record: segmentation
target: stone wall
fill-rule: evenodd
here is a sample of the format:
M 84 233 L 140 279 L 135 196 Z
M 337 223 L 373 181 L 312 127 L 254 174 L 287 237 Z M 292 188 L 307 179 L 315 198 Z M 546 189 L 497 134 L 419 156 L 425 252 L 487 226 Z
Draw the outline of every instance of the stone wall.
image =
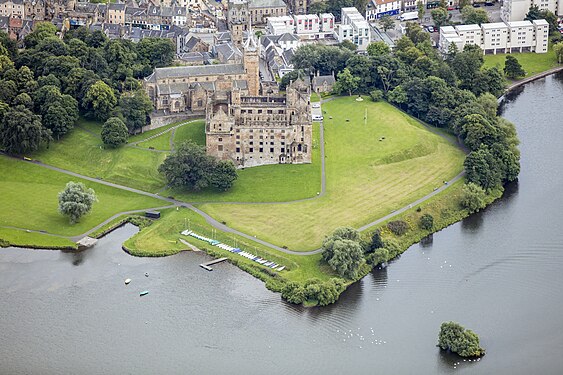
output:
M 186 120 L 191 120 L 199 118 L 203 118 L 201 114 L 185 113 L 179 113 L 172 115 L 156 115 L 152 114 L 150 115 L 151 123 L 147 125 L 142 128 L 142 132 L 143 132 L 159 128 L 175 122 Z

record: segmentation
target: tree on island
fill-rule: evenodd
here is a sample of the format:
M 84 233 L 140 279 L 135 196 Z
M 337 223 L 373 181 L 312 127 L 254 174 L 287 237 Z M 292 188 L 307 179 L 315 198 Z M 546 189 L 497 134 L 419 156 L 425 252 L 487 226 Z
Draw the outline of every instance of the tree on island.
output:
M 363 254 L 363 249 L 360 243 L 361 239 L 359 233 L 355 230 L 351 228 L 337 228 L 334 233 L 323 241 L 322 252 L 323 259 L 341 276 L 350 279 L 355 279 L 358 275 L 359 268 L 364 261 Z
M 117 147 L 121 145 L 126 143 L 128 138 L 128 130 L 126 125 L 120 118 L 116 117 L 111 117 L 106 121 L 102 127 L 101 136 L 103 143 L 109 146 L 113 147 Z
M 236 166 L 230 161 L 220 161 L 216 158 L 206 154 L 205 147 L 198 145 L 191 141 L 186 141 L 179 146 L 174 152 L 170 154 L 158 168 L 159 172 L 163 174 L 171 186 L 185 188 L 196 191 L 212 186 L 218 189 L 225 191 L 231 188 L 237 177 Z
M 441 349 L 450 351 L 464 357 L 479 357 L 485 355 L 485 350 L 480 347 L 479 338 L 473 331 L 466 329 L 458 323 L 449 321 L 451 322 L 443 322 L 440 329 L 438 345 Z
M 509 78 L 514 79 L 525 76 L 526 73 L 519 62 L 518 59 L 513 56 L 508 55 L 506 58 L 504 70 L 505 75 Z
M 71 224 L 77 223 L 80 218 L 91 210 L 93 203 L 97 201 L 97 198 L 93 189 L 87 188 L 83 183 L 70 181 L 67 184 L 64 190 L 60 192 L 58 196 L 59 204 L 58 208 L 60 213 L 69 217 Z

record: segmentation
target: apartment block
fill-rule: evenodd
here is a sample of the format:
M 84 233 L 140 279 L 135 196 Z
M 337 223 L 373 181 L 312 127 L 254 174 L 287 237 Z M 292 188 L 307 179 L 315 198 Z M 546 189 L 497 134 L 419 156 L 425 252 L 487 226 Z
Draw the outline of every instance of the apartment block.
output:
M 336 33 L 338 38 L 339 42 L 346 40 L 350 41 L 357 45 L 359 51 L 366 50 L 371 41 L 370 28 L 368 23 L 355 7 L 351 7 L 341 8 L 341 25 L 339 25 Z
M 537 6 L 540 10 L 549 10 L 559 17 L 563 17 L 563 0 L 504 0 L 501 9 L 501 19 L 505 22 L 523 21 L 530 8 L 533 5 Z
M 283 16 L 279 17 L 268 17 L 266 25 L 266 33 L 270 35 L 281 35 L 287 33 L 293 34 L 295 31 L 295 21 L 293 17 L 289 16 Z
M 296 32 L 298 34 L 316 34 L 320 32 L 320 25 L 319 16 L 312 14 L 307 14 L 303 15 L 294 15 L 295 20 Z
M 24 18 L 24 4 L 23 0 L 9 0 L 0 2 L 0 16 L 5 16 L 19 18 Z
M 465 45 L 473 44 L 479 46 L 485 54 L 524 52 L 546 53 L 548 49 L 548 43 L 549 25 L 547 21 L 543 20 L 536 20 L 532 22 L 526 21 L 487 23 L 480 25 L 459 25 L 454 27 L 450 26 L 441 27 L 440 32 L 439 47 L 441 52 L 446 54 L 451 44 L 455 44 L 459 51 L 463 49 Z

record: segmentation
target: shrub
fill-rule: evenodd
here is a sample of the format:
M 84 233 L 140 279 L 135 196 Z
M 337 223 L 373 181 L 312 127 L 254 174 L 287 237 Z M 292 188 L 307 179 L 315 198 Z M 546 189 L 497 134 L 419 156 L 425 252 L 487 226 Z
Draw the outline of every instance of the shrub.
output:
M 117 117 L 111 117 L 106 121 L 102 127 L 101 136 L 103 143 L 112 147 L 117 147 L 127 142 L 128 136 L 128 130 L 125 124 L 122 120 Z
M 420 228 L 424 230 L 431 230 L 433 227 L 434 223 L 434 219 L 432 215 L 428 214 L 423 214 L 425 215 L 422 215 L 419 221 Z
M 384 243 L 381 237 L 381 233 L 379 229 L 378 229 L 373 232 L 371 239 L 371 242 L 368 244 L 366 252 L 371 253 L 373 253 L 376 249 L 384 247 Z
M 397 221 L 392 221 L 387 224 L 387 228 L 393 233 L 398 236 L 400 236 L 404 234 L 408 231 L 409 227 L 409 226 L 405 221 L 399 220 L 395 220 Z
M 295 282 L 289 282 L 283 287 L 282 292 L 282 298 L 286 299 L 289 302 L 295 304 L 300 304 L 304 302 L 306 298 L 305 297 L 305 291 L 303 287 L 299 284 Z
M 393 259 L 402 253 L 402 249 L 400 245 L 397 241 L 393 239 L 390 239 L 385 241 L 385 248 L 388 252 L 388 255 L 387 260 Z
M 381 264 L 386 262 L 390 259 L 389 256 L 389 251 L 385 248 L 377 248 L 373 253 L 368 255 L 366 259 L 368 263 L 375 266 L 376 265 Z
M 475 183 L 469 182 L 463 186 L 461 202 L 462 207 L 466 208 L 469 213 L 477 212 L 486 206 L 486 193 L 484 189 Z
M 479 338 L 473 331 L 466 329 L 458 323 L 450 321 L 442 323 L 440 330 L 438 344 L 441 348 L 458 354 L 463 357 L 478 357 L 485 354 L 485 350 L 480 347 Z
M 370 96 L 373 102 L 378 102 L 382 100 L 383 98 L 383 92 L 380 90 L 374 90 L 370 92 Z

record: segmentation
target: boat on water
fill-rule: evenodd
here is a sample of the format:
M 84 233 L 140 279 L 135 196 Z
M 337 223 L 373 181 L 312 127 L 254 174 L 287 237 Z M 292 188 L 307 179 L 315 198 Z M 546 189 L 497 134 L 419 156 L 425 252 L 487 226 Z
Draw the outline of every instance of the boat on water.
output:
M 150 293 L 148 292 L 150 291 L 142 291 L 141 293 L 140 291 L 140 296 L 144 296 Z

